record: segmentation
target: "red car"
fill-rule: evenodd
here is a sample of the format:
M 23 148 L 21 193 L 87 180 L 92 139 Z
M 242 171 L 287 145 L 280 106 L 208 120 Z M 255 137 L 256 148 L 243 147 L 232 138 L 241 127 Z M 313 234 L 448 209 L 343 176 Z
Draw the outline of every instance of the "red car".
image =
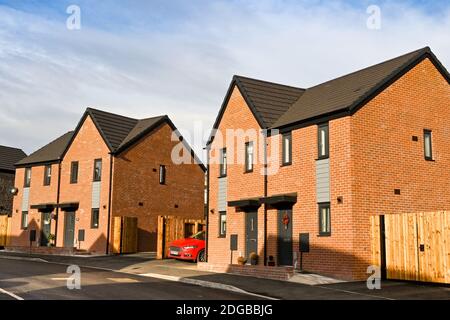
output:
M 204 262 L 205 260 L 205 231 L 201 231 L 187 238 L 176 240 L 170 243 L 168 251 L 168 258 L 178 259 L 183 260 L 188 260 Z

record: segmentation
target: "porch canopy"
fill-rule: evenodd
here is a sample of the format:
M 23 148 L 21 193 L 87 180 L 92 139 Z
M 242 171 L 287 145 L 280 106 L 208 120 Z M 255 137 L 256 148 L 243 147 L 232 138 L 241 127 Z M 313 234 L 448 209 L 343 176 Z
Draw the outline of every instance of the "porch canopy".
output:
M 79 206 L 79 203 L 77 202 L 69 202 L 65 203 L 62 203 L 58 205 L 59 208 L 64 211 L 68 211 L 77 210 Z
M 241 210 L 245 210 L 254 209 L 260 207 L 261 203 L 259 199 L 261 198 L 250 198 L 248 199 L 243 199 L 232 201 L 228 201 L 228 206 L 237 208 Z
M 297 193 L 291 193 L 287 194 L 282 194 L 269 196 L 264 198 L 260 198 L 260 202 L 274 207 L 281 206 L 292 205 L 296 203 L 297 201 Z
M 57 206 L 55 203 L 41 203 L 43 204 L 39 204 L 31 205 L 30 208 L 32 209 L 36 209 L 40 212 L 50 212 L 54 210 Z

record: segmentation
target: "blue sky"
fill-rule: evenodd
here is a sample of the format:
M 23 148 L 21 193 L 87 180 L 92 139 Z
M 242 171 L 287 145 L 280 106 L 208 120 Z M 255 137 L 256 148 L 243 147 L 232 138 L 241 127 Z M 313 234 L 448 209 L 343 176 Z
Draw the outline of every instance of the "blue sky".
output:
M 84 109 L 90 106 L 136 117 L 147 117 L 160 114 L 168 114 L 189 140 L 194 127 L 202 127 L 206 139 L 233 74 L 239 74 L 302 87 L 307 87 L 428 45 L 448 69 L 450 65 L 450 1 L 273 1 L 269 0 L 249 1 L 144 1 L 132 0 L 74 1 L 0 0 L 0 112 L 0 144 L 21 147 L 27 152 L 31 152 L 61 134 L 74 128 Z M 81 30 L 70 31 L 66 27 L 66 8 L 74 3 L 81 8 Z M 366 27 L 367 7 L 373 3 L 381 8 L 381 30 L 371 30 Z M 202 143 L 196 140 L 195 148 L 200 153 Z

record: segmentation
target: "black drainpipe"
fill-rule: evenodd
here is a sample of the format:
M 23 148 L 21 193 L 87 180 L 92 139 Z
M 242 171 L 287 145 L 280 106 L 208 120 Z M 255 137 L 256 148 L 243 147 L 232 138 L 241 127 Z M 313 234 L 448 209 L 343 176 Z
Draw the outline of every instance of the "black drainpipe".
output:
M 268 187 L 267 166 L 267 131 L 265 131 L 264 133 L 263 131 L 264 147 L 264 198 L 266 198 L 268 194 Z M 264 203 L 264 266 L 268 265 L 267 264 L 267 205 L 268 204 Z
M 205 253 L 205 257 L 207 263 L 208 261 L 208 248 L 209 240 L 208 242 L 209 234 L 209 197 L 210 189 L 209 191 L 210 181 L 210 172 L 209 155 L 210 147 L 208 146 L 205 148 L 207 152 L 206 160 L 207 164 L 206 181 L 206 193 L 207 197 L 206 202 L 206 238 Z
M 111 217 L 111 212 L 112 192 L 112 183 L 113 163 L 113 155 L 114 154 L 110 153 L 110 170 L 109 175 L 110 173 L 109 180 L 109 186 L 108 205 L 108 219 L 107 230 L 106 249 L 106 253 L 108 256 L 109 250 L 110 235 Z
M 55 247 L 57 243 L 58 228 L 59 214 L 60 190 L 61 182 L 60 184 L 61 176 L 61 159 L 58 164 L 58 179 L 57 190 L 56 205 L 56 209 L 55 216 L 56 214 L 55 225 Z

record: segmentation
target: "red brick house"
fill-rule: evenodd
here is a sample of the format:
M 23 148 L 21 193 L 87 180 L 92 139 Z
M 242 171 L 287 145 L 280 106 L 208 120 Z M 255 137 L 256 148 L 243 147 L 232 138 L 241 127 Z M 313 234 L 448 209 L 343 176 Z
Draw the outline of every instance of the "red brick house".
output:
M 138 251 L 156 251 L 157 215 L 172 215 L 196 218 L 202 218 L 204 214 L 204 167 L 181 136 L 167 115 L 139 120 L 90 108 L 88 108 L 79 122 L 75 130 L 67 133 L 17 163 L 15 186 L 19 190 L 14 199 L 12 218 L 11 247 L 29 246 L 29 234 L 31 230 L 37 230 L 37 238 L 32 246 L 47 246 L 50 234 L 56 236 L 55 247 L 84 250 L 93 253 L 110 253 L 112 249 L 113 218 L 117 216 L 138 217 Z M 172 150 L 179 145 L 192 159 L 191 163 L 174 164 L 172 160 Z M 79 230 L 84 230 L 84 241 L 78 241 Z
M 277 266 L 300 267 L 299 243 L 309 244 L 309 252 L 302 253 L 302 266 L 304 270 L 347 279 L 367 279 L 366 269 L 371 263 L 370 216 L 375 215 L 450 209 L 450 99 L 449 74 L 428 47 L 306 89 L 299 88 L 238 76 L 234 76 L 216 120 L 207 148 L 209 157 L 209 190 L 207 263 L 201 267 L 219 271 L 231 271 L 239 256 L 248 257 L 253 252 L 259 255 L 258 266 L 268 265 L 270 256 Z M 237 249 L 231 258 L 230 244 L 231 235 L 237 235 Z M 236 130 L 240 131 L 242 141 L 236 145 Z M 260 271 L 271 267 L 254 267 Z M 232 135 L 224 132 L 233 128 Z M 259 133 L 268 129 L 266 135 Z

